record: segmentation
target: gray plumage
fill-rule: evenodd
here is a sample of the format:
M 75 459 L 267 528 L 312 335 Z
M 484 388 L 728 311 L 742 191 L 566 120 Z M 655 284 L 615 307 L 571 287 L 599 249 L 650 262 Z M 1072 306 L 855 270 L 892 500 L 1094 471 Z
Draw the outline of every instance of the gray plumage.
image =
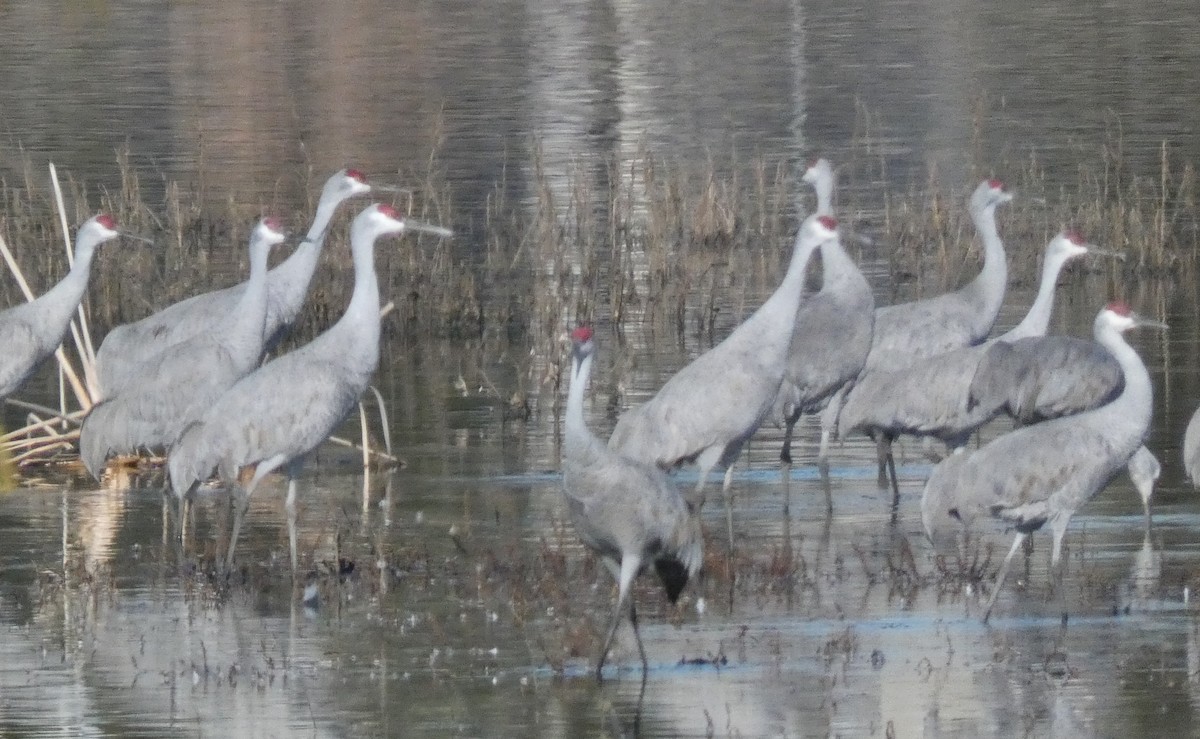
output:
M 1029 424 L 1073 414 L 1103 405 L 1121 391 L 1123 380 L 1120 366 L 1110 352 L 1096 342 L 1068 336 L 1028 337 L 1012 342 L 1000 342 L 988 348 L 971 383 L 970 394 L 973 403 L 993 404 L 999 401 L 1001 409 L 1022 424 Z
M 902 434 L 937 437 L 953 449 L 965 445 L 971 434 L 998 415 L 1011 399 L 1012 378 L 995 376 L 991 369 L 982 369 L 989 359 L 1008 366 L 1011 353 L 1006 337 L 1037 336 L 1045 333 L 1052 313 L 1055 289 L 1060 272 L 1070 260 L 1087 254 L 1091 246 L 1075 233 L 1064 231 L 1051 239 L 1047 246 L 1037 295 L 1024 319 L 1010 332 L 983 344 L 961 348 L 919 360 L 898 369 L 878 369 L 863 374 L 844 403 L 838 426 L 845 433 L 862 432 L 891 439 Z
M 1145 522 L 1148 528 L 1151 522 L 1151 515 L 1150 502 L 1156 484 L 1161 474 L 1161 464 L 1154 454 L 1143 445 L 1133 454 L 1127 465 L 1128 474 L 1138 493 L 1143 505 Z
M 194 296 L 170 306 L 142 320 L 116 327 L 105 338 L 97 354 L 97 373 L 101 399 L 113 396 L 132 379 L 136 381 L 138 365 L 165 348 L 210 329 L 237 304 L 246 288 L 245 282 L 231 287 Z M 267 314 L 265 325 L 265 345 L 269 347 L 278 333 L 295 320 L 302 307 L 333 217 L 338 206 L 346 199 L 372 191 L 362 173 L 352 169 L 343 169 L 331 176 L 324 186 L 313 221 L 305 238 L 291 255 L 269 272 Z
M 871 345 L 874 321 L 874 298 L 869 283 L 837 239 L 831 239 L 820 244 L 823 284 L 817 293 L 803 299 L 797 312 L 789 354 L 776 404 L 777 412 L 785 424 L 785 435 L 781 453 L 781 461 L 791 464 L 790 448 L 795 425 L 803 414 L 821 413 L 821 442 L 818 457 L 823 462 L 826 458 L 829 438 L 835 429 L 842 395 L 862 370 Z M 813 185 L 817 193 L 818 215 L 830 215 L 833 184 L 832 167 L 826 159 L 819 159 L 808 166 L 803 179 Z
M 1004 248 L 996 227 L 995 208 L 1013 198 L 998 180 L 988 180 L 978 186 L 969 201 L 969 213 L 983 243 L 984 261 L 982 269 L 972 281 L 958 290 L 926 299 L 877 308 L 872 345 L 864 372 L 878 368 L 895 369 L 923 357 L 928 357 L 980 342 L 988 335 L 1002 306 L 1007 280 L 1007 266 Z
M 1185 431 L 1182 452 L 1185 471 L 1188 478 L 1196 489 L 1200 489 L 1200 409 L 1196 410 L 1193 414 Z
M 976 526 L 983 518 L 996 518 L 1017 530 L 1016 538 L 1003 564 L 983 618 L 986 622 L 1015 552 L 1028 534 L 1048 523 L 1053 537 L 1052 564 L 1058 566 L 1062 542 L 1071 515 L 1109 482 L 1142 445 L 1149 429 L 1152 410 L 1152 387 L 1147 370 L 1135 350 L 1126 343 L 1121 333 L 1138 325 L 1160 325 L 1139 317 L 1122 304 L 1112 304 L 1100 312 L 1095 322 L 1095 339 L 1115 357 L 1126 376 L 1123 391 L 1111 402 L 1096 409 L 1022 428 L 997 438 L 977 451 L 955 453 L 934 468 L 922 496 L 922 515 L 925 532 L 940 547 L 959 530 Z
M 653 564 L 672 603 L 676 601 L 682 588 L 699 573 L 703 562 L 702 535 L 698 517 L 665 473 L 653 465 L 619 456 L 591 433 L 584 421 L 583 402 L 594 354 L 591 328 L 581 327 L 573 333 L 572 367 L 566 412 L 563 451 L 563 490 L 571 520 L 583 543 L 600 557 L 618 581 L 618 599 L 596 669 L 598 680 L 620 620 L 628 608 L 644 670 L 649 667 L 638 629 L 631 588 L 636 577 Z
M 278 220 L 264 217 L 252 232 L 250 240 L 250 277 L 239 299 L 225 316 L 215 316 L 209 328 L 159 352 L 130 370 L 131 381 L 117 393 L 95 406 L 84 420 L 80 434 L 80 455 L 87 469 L 99 481 L 109 455 L 135 453 L 140 449 L 164 447 L 175 441 L 186 426 L 195 421 L 235 382 L 257 367 L 262 356 L 267 302 L 267 275 L 270 250 L 285 239 Z
M 0 312 L 0 399 L 18 390 L 40 363 L 56 350 L 62 341 L 86 291 L 94 254 L 99 245 L 120 235 L 112 217 L 106 214 L 98 214 L 81 225 L 76 234 L 73 266 L 64 278 L 38 298 Z
M 187 428 L 170 452 L 168 465 L 173 491 L 182 500 L 216 467 L 225 481 L 233 482 L 241 468 L 255 464 L 255 471 L 237 508 L 226 564 L 231 568 L 237 536 L 251 494 L 265 475 L 285 465 L 288 478 L 287 507 L 292 565 L 296 566 L 295 508 L 296 480 L 306 455 L 322 443 L 353 409 L 378 365 L 380 332 L 379 291 L 373 262 L 375 241 L 380 236 L 412 230 L 430 230 L 446 236 L 450 232 L 403 219 L 389 205 L 370 205 L 352 221 L 350 238 L 355 278 L 353 293 L 347 309 L 338 322 L 307 345 L 269 362 L 237 382 L 205 412 L 200 420 Z
M 652 399 L 620 416 L 608 444 L 609 448 L 632 459 L 667 469 L 695 461 L 700 468 L 700 478 L 691 501 L 698 507 L 703 503 L 703 488 L 710 471 L 720 465 L 727 468 L 724 485 L 728 528 L 732 542 L 731 504 L 728 497 L 732 463 L 745 443 L 773 409 L 788 358 L 797 309 L 801 300 L 805 271 L 812 254 L 823 242 L 837 238 L 836 221 L 830 217 L 813 215 L 804 221 L 795 241 L 790 265 L 779 287 L 758 310 L 715 347 L 701 355 L 670 378 Z

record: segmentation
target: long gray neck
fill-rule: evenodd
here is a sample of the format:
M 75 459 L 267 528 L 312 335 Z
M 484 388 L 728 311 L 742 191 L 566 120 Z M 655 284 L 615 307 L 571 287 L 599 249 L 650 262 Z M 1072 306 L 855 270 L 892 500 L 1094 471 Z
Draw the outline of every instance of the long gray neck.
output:
M 594 355 L 590 354 L 580 357 L 573 353 L 571 374 L 564 420 L 564 459 L 574 463 L 585 464 L 599 456 L 606 447 L 587 427 L 584 417 L 584 398 L 591 371 Z
M 784 320 L 794 323 L 795 314 L 798 309 L 804 286 L 804 277 L 807 266 L 818 244 L 817 244 L 799 234 L 794 244 L 793 255 L 786 273 L 778 288 L 746 323 L 763 321 Z
M 1059 257 L 1048 258 L 1043 266 L 1038 292 L 1028 312 L 1019 324 L 1000 336 L 999 340 L 1010 342 L 1027 337 L 1044 336 L 1047 332 L 1053 309 L 1058 277 L 1067 259 Z
M 842 246 L 839 239 L 831 239 L 820 246 L 822 261 L 823 283 L 822 290 L 839 290 L 851 284 L 865 281 L 855 262 L 851 259 Z
M 590 377 L 593 355 L 588 354 L 580 359 L 573 355 L 572 360 L 572 367 L 564 421 L 566 440 L 569 444 L 588 443 L 594 438 L 585 422 L 583 409 L 586 387 Z
M 351 245 L 355 279 L 352 296 L 346 311 L 331 331 L 337 330 L 339 334 L 344 334 L 351 340 L 350 347 L 356 352 L 363 352 L 363 359 L 369 360 L 369 371 L 373 371 L 378 363 L 380 332 L 380 304 L 378 283 L 374 265 L 374 252 L 375 236 L 365 232 L 366 227 L 357 224 L 352 228 Z
M 817 174 L 815 181 L 812 184 L 816 194 L 817 202 L 817 207 L 816 214 L 832 216 L 833 212 L 832 199 L 834 184 L 832 173 L 828 171 L 822 171 Z
M 250 274 L 244 291 L 227 320 L 228 330 L 225 339 L 231 347 L 243 350 L 233 352 L 234 356 L 242 357 L 256 365 L 262 351 L 266 315 L 268 300 L 267 288 L 268 260 L 270 246 L 265 243 L 254 243 L 250 250 Z
M 34 305 L 46 330 L 44 336 L 56 345 L 60 342 L 86 291 L 96 246 L 92 241 L 85 239 L 81 241 L 77 238 L 73 266 L 65 277 L 35 301 Z
M 972 211 L 972 218 L 982 241 L 984 252 L 984 264 L 978 275 L 964 289 L 970 296 L 977 309 L 981 324 L 986 323 L 981 335 L 986 335 L 1002 305 L 1007 281 L 1007 266 L 1004 248 L 999 235 L 995 219 L 996 204 L 992 204 L 976 212 Z
M 340 198 L 323 198 L 318 203 L 314 219 L 304 239 L 287 259 L 281 263 L 271 272 L 291 282 L 301 281 L 306 289 L 314 273 L 333 217 L 341 202 Z
M 1124 374 L 1124 388 L 1118 397 L 1103 408 L 1107 416 L 1114 418 L 1119 424 L 1134 424 L 1139 430 L 1137 445 L 1141 444 L 1149 427 L 1152 411 L 1153 391 L 1149 374 L 1139 355 L 1124 339 L 1121 333 L 1110 327 L 1105 327 L 1096 331 L 1096 340 L 1108 350 L 1118 362 Z

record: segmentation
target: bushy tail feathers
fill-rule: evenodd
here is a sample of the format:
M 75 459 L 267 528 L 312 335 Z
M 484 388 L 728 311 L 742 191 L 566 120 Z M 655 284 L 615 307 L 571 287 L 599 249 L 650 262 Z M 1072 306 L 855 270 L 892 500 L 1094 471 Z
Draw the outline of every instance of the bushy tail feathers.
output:
M 107 404 L 101 403 L 92 408 L 82 425 L 80 435 L 80 457 L 87 470 L 98 481 L 104 470 L 107 457 L 110 449 L 104 435 L 96 430 L 103 427 L 108 408 Z
M 171 446 L 168 457 L 168 470 L 172 488 L 179 498 L 188 494 L 214 470 L 219 460 L 218 454 L 206 440 L 204 422 L 194 421 L 184 428 L 176 442 Z
M 686 521 L 682 525 L 677 544 L 673 551 L 664 553 L 654 560 L 655 569 L 664 587 L 669 601 L 674 604 L 688 581 L 695 578 L 700 572 L 703 566 L 703 536 L 698 515 L 689 504 Z

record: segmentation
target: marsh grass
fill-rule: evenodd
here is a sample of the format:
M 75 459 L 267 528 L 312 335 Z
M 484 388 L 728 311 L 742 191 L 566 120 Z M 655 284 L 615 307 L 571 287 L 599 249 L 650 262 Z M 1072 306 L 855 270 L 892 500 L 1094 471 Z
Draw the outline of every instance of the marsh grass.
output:
M 626 369 L 636 361 L 636 346 L 647 340 L 697 341 L 706 347 L 720 340 L 774 288 L 784 270 L 799 219 L 812 208 L 808 187 L 798 181 L 796 163 L 782 157 L 735 157 L 734 165 L 666 161 L 644 146 L 624 160 L 581 161 L 566 171 L 550 171 L 538 146 L 529 162 L 512 162 L 477 211 L 460 212 L 434 149 L 422 171 L 406 174 L 407 191 L 395 203 L 416 218 L 456 228 L 454 240 L 407 236 L 399 246 L 378 250 L 381 289 L 396 308 L 383 320 L 386 340 L 410 347 L 436 337 L 467 345 L 474 365 L 459 369 L 465 384 L 483 389 L 506 407 L 505 420 L 560 410 L 564 326 L 582 319 L 613 327 L 619 340 L 611 362 Z M 215 204 L 206 185 L 164 181 L 146 189 L 126 150 L 114 161 L 121 180 L 117 190 L 97 189 L 65 173 L 66 221 L 77 224 L 101 209 L 113 213 L 123 228 L 155 238 L 156 246 L 103 249 L 94 267 L 86 311 L 96 346 L 111 326 L 137 319 L 195 293 L 235 283 L 247 270 L 243 244 L 258 215 L 274 212 L 303 234 L 324 172 L 284 173 L 310 195 L 304 203 L 291 202 L 280 187 L 251 199 L 234 192 Z M 970 166 L 969 181 L 999 175 L 1018 195 L 998 214 L 1014 283 L 1034 282 L 1044 245 L 1063 226 L 1077 227 L 1091 242 L 1126 254 L 1126 261 L 1102 266 L 1117 297 L 1133 275 L 1170 275 L 1184 282 L 1196 274 L 1198 218 L 1195 169 L 1162 144 L 1157 171 L 1137 172 L 1126 158 L 1119 133 L 1097 151 L 1077 150 L 1075 171 L 1047 173 L 1035 151 L 1015 160 Z M 979 254 L 965 206 L 970 187 L 951 188 L 935 167 L 905 190 L 888 187 L 887 158 L 870 131 L 879 124 L 864 110 L 847 162 L 840 163 L 837 203 L 845 241 L 861 263 L 881 266 L 890 277 L 886 292 L 895 300 L 931 295 L 962 283 L 978 270 Z M 0 180 L 0 232 L 38 295 L 60 278 L 67 268 L 59 231 L 52 201 L 27 158 L 20 181 Z M 353 285 L 345 225 L 356 209 L 347 207 L 335 220 L 306 309 L 281 350 L 305 343 L 341 316 Z M 0 280 L 0 300 L 9 305 L 23 298 L 12 280 Z M 504 368 L 502 385 L 491 381 L 497 366 Z M 635 332 L 640 340 L 626 343 L 626 332 Z

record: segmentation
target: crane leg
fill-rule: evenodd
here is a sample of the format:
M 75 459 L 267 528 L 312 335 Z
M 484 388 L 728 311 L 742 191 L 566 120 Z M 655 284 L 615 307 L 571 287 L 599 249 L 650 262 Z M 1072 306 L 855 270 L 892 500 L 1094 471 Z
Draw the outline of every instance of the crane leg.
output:
M 794 429 L 795 425 L 799 418 L 799 413 L 787 415 L 785 419 L 785 434 L 780 454 L 780 459 L 783 464 L 790 467 L 793 462 L 791 451 Z
M 1012 545 L 1001 566 L 994 588 L 986 606 L 982 620 L 984 624 L 988 623 L 992 609 L 1006 577 L 1012 560 L 1026 538 L 1028 534 L 1019 532 L 1016 536 Z
M 629 597 L 629 616 L 638 649 L 644 677 L 648 673 L 649 669 L 648 660 L 640 634 L 635 604 L 632 597 Z
M 732 556 L 734 546 L 733 519 L 732 509 L 733 505 L 733 492 L 731 487 L 733 472 L 733 464 L 730 463 L 725 472 L 722 491 L 725 502 L 728 542 L 729 540 L 729 548 Z
M 890 477 L 893 496 L 892 506 L 893 518 L 894 519 L 899 505 L 900 497 L 894 457 L 891 450 L 891 445 L 889 441 L 886 460 L 887 464 L 887 470 Z
M 877 461 L 878 467 L 877 484 L 881 487 L 886 487 L 887 483 L 887 461 L 891 455 L 890 441 L 884 434 L 880 434 L 875 439 L 876 443 Z
M 622 616 L 625 611 L 626 602 L 630 595 L 632 582 L 640 568 L 641 561 L 639 556 L 622 556 L 618 580 L 618 600 L 613 612 L 610 625 L 596 666 L 596 676 L 598 683 L 603 681 L 602 671 Z M 641 649 L 640 634 L 638 638 L 639 649 Z M 644 654 L 643 650 L 643 660 L 645 665 Z
M 289 476 L 287 495 L 285 501 L 285 508 L 287 516 L 289 536 L 290 557 L 293 579 L 297 576 L 298 567 L 296 521 L 296 478 Z
M 256 468 L 253 476 L 242 492 L 240 500 L 235 503 L 234 508 L 235 515 L 228 548 L 225 567 L 227 572 L 232 571 L 236 544 L 243 522 L 244 517 L 248 509 L 250 498 L 254 490 L 263 477 L 281 466 L 287 459 L 281 455 L 277 455 L 259 463 Z

